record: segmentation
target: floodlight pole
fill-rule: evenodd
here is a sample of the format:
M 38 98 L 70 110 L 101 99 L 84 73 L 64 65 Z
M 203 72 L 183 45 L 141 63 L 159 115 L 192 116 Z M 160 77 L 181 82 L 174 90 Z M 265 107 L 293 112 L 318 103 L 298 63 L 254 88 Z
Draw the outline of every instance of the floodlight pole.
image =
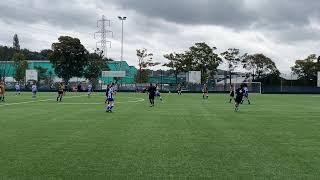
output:
M 123 44 L 124 30 L 124 21 L 125 21 L 127 17 L 118 16 L 118 19 L 121 21 L 122 25 L 122 29 L 121 44 L 121 56 L 120 69 L 119 69 L 121 72 L 121 66 L 123 59 Z

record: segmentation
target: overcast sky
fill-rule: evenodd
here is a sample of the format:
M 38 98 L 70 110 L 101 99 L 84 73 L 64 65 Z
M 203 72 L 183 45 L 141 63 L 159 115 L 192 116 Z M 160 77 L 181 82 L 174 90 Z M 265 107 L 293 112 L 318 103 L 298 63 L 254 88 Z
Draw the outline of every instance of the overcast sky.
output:
M 239 48 L 242 53 L 263 53 L 272 58 L 282 72 L 288 73 L 295 60 L 305 57 L 312 53 L 320 54 L 320 1 L 314 0 L 54 0 L 0 0 L 0 44 L 12 46 L 12 38 L 15 33 L 19 35 L 21 47 L 37 51 L 50 48 L 52 43 L 57 41 L 58 36 L 67 35 L 79 38 L 88 50 L 93 51 L 96 46 L 96 41 L 93 37 L 93 33 L 97 31 L 96 20 L 104 15 L 111 20 L 111 29 L 114 33 L 113 38 L 109 37 L 112 42 L 112 48 L 108 50 L 108 56 L 117 60 L 120 59 L 121 35 L 121 23 L 116 16 L 127 16 L 124 26 L 124 57 L 130 65 L 137 65 L 135 49 L 146 48 L 155 55 L 155 61 L 164 62 L 163 54 L 173 52 L 182 52 L 197 42 L 205 42 L 218 48 L 219 53 L 229 48 Z

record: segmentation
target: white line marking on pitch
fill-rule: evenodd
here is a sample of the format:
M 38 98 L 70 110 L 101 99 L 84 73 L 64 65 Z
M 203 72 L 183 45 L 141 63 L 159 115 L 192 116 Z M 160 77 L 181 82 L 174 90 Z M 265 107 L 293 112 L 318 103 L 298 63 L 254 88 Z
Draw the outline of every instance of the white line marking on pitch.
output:
M 31 101 L 19 102 L 15 103 L 1 104 L 0 107 L 7 106 L 18 105 L 32 103 L 40 102 L 55 101 L 55 99 L 45 99 L 43 100 L 35 100 Z M 83 96 L 78 96 L 64 97 L 65 99 L 76 98 L 80 97 L 84 97 L 86 95 L 81 95 Z
M 13 103 L 5 104 L 1 104 L 0 107 L 16 105 L 27 104 L 31 103 L 42 102 L 55 101 L 55 99 L 45 99 L 43 100 L 39 100 L 29 101 Z M 70 105 L 100 105 L 105 103 L 66 103 L 62 102 L 61 104 Z M 136 98 L 134 99 L 138 99 L 134 101 L 120 102 L 116 102 L 117 104 L 120 103 L 120 104 L 123 103 L 133 103 L 142 102 L 146 100 L 142 98 Z M 85 97 L 88 95 L 81 95 L 83 96 L 78 96 L 64 97 L 64 99 L 68 99 L 81 97 Z M 127 97 L 133 99 L 135 98 L 133 97 Z
M 62 102 L 61 105 L 101 105 L 106 103 L 69 103 L 65 102 L 67 103 Z M 119 102 L 115 101 L 115 104 L 130 103 L 136 103 L 145 101 L 145 99 L 141 98 L 134 98 L 138 100 L 133 101 L 120 102 L 122 101 Z M 130 96 L 129 98 L 131 98 Z

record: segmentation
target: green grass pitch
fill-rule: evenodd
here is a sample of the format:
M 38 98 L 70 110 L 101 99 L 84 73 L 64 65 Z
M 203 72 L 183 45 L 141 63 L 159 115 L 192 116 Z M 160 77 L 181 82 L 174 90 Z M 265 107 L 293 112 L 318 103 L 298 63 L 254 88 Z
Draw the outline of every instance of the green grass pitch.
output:
M 147 94 L 118 93 L 114 113 L 106 113 L 104 106 L 104 93 L 95 93 L 90 99 L 84 94 L 68 94 L 62 103 L 55 102 L 56 93 L 38 93 L 38 101 L 32 101 L 30 92 L 17 97 L 12 93 L 8 93 L 5 103 L 0 103 L 0 179 L 124 179 L 282 179 L 319 179 L 320 175 L 320 95 L 265 95 L 251 94 L 252 105 L 243 104 L 238 113 L 234 112 L 233 105 L 228 103 L 228 95 L 218 94 L 210 94 L 209 101 L 204 101 L 201 94 L 184 94 L 180 96 L 173 94 L 163 94 L 164 103 L 157 101 L 154 108 L 149 107 Z

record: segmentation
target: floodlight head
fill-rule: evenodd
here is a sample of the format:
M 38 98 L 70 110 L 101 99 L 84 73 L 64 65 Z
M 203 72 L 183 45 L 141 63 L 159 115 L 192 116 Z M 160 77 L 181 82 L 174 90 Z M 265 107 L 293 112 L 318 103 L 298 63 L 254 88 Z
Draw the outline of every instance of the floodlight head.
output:
M 122 20 L 126 20 L 127 17 L 118 16 L 118 19 L 124 21 Z

